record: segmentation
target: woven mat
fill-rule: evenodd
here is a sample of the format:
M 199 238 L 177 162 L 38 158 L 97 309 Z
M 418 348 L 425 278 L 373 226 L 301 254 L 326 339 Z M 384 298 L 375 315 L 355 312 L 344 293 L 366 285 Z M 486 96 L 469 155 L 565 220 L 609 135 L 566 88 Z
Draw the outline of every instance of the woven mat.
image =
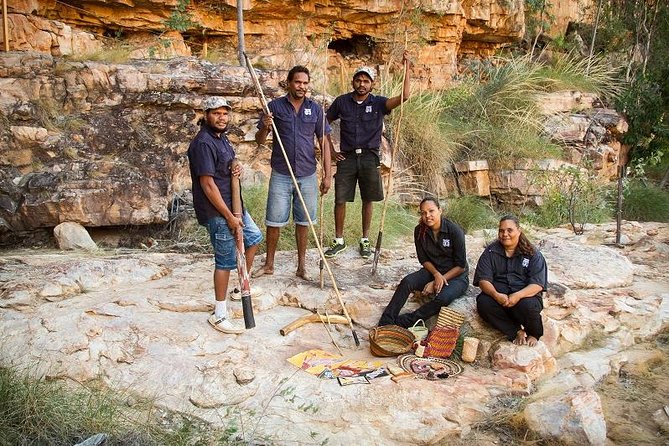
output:
M 463 369 L 461 365 L 454 361 L 449 359 L 433 358 L 422 358 L 412 354 L 406 354 L 398 357 L 398 363 L 404 371 L 413 372 L 412 364 L 417 362 L 428 365 L 432 363 L 437 363 L 444 367 L 450 378 L 451 377 L 456 376 L 462 373 Z M 418 374 L 417 373 L 417 378 L 426 378 Z

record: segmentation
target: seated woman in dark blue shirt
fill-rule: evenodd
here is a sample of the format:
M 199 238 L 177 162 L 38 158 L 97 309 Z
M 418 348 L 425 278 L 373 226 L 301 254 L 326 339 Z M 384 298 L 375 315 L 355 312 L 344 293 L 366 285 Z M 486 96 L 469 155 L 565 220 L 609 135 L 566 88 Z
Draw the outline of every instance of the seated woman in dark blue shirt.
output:
M 425 320 L 437 314 L 442 306 L 446 306 L 464 294 L 468 287 L 468 267 L 467 263 L 464 232 L 458 225 L 443 217 L 438 201 L 430 197 L 422 200 L 420 207 L 421 222 L 414 230 L 414 240 L 418 259 L 422 266 L 421 269 L 403 278 L 379 321 L 379 325 L 393 324 L 408 328 L 420 319 Z M 435 294 L 433 298 L 415 311 L 399 315 L 410 294 L 415 291 L 420 291 L 424 294 Z
M 541 296 L 547 285 L 547 267 L 544 257 L 529 241 L 520 228 L 518 219 L 513 216 L 505 216 L 499 221 L 498 240 L 486 247 L 477 264 L 473 284 L 481 289 L 482 293 L 477 296 L 477 310 L 481 317 L 491 325 L 505 334 L 508 340 L 520 345 L 534 346 L 543 334 L 543 326 L 540 312 L 543 308 Z

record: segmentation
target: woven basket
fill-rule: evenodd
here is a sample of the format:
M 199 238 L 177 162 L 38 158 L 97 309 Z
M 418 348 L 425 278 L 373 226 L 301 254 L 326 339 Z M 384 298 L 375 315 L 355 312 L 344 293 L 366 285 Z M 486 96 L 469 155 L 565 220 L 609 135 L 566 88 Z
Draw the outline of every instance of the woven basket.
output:
M 441 307 L 436 325 L 438 327 L 460 327 L 464 323 L 465 317 L 463 314 L 448 307 Z
M 395 325 L 387 325 L 373 328 L 369 332 L 370 350 L 373 355 L 379 357 L 385 357 L 396 356 L 407 353 L 411 350 L 414 340 L 414 335 L 408 329 Z
M 427 337 L 429 331 L 422 319 L 420 319 L 411 327 L 407 329 L 412 332 L 414 336 L 416 341 L 421 341 Z

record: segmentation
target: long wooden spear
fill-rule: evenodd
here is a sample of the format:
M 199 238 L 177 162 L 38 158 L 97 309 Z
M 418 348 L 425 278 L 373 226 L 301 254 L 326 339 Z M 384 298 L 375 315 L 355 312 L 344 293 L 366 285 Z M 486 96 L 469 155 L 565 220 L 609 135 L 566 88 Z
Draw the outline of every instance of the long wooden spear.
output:
M 321 159 L 324 160 L 325 156 L 323 152 L 325 150 L 326 142 L 325 138 L 326 118 L 325 111 L 327 83 L 327 50 L 329 45 L 329 40 L 325 47 L 325 55 L 323 79 L 323 106 L 322 104 L 323 115 L 322 132 L 321 136 L 322 140 L 321 149 Z M 324 195 L 320 193 L 319 206 L 320 212 L 319 219 L 319 241 L 322 247 L 323 246 L 324 232 Z M 319 264 L 320 289 L 324 289 L 324 264 L 323 259 L 320 259 Z M 322 172 L 322 182 L 325 178 L 326 172 L 325 166 L 321 166 Z M 327 145 L 327 150 L 330 150 L 329 143 Z
M 392 179 L 396 148 L 397 148 L 399 141 L 400 127 L 403 115 L 404 91 L 404 84 L 407 74 L 408 65 L 409 61 L 405 59 L 404 63 L 402 80 L 400 98 L 400 109 L 391 150 L 391 159 L 385 195 L 382 210 L 378 236 L 374 254 L 372 270 L 374 276 L 377 272 L 377 268 L 380 255 L 385 219 L 388 205 L 388 201 L 392 191 Z M 405 52 L 406 50 L 406 41 L 405 43 Z
M 310 215 L 292 168 L 284 146 L 280 137 L 274 121 L 272 121 L 272 126 L 273 134 L 281 150 L 294 186 L 296 190 L 301 204 L 304 210 L 321 259 L 327 271 L 332 283 L 335 294 L 351 329 L 356 346 L 360 345 L 359 339 L 338 288 L 333 274 L 325 257 Z M 263 91 L 252 64 L 246 53 L 244 53 L 247 65 L 247 67 L 259 96 L 264 113 L 271 114 Z

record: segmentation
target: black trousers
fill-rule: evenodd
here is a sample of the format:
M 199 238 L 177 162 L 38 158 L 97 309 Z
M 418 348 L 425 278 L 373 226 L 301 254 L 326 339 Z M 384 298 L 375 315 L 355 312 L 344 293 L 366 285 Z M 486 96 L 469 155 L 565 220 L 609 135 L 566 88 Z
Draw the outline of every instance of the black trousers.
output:
M 480 316 L 489 324 L 503 333 L 511 341 L 515 339 L 518 331 L 522 328 L 528 335 L 538 339 L 543 335 L 543 326 L 541 316 L 541 311 L 543 307 L 542 301 L 540 295 L 521 299 L 517 304 L 512 307 L 504 307 L 487 294 L 482 293 L 477 296 L 477 310 Z
M 441 307 L 446 306 L 464 294 L 468 287 L 468 274 L 466 271 L 459 276 L 450 280 L 434 298 L 420 307 L 415 311 L 399 315 L 409 296 L 414 291 L 422 291 L 426 284 L 434 280 L 433 275 L 424 268 L 421 269 L 404 277 L 398 286 L 390 302 L 384 311 L 379 321 L 378 326 L 393 324 L 408 328 L 415 324 L 420 319 L 426 320 L 429 318 L 438 314 Z

